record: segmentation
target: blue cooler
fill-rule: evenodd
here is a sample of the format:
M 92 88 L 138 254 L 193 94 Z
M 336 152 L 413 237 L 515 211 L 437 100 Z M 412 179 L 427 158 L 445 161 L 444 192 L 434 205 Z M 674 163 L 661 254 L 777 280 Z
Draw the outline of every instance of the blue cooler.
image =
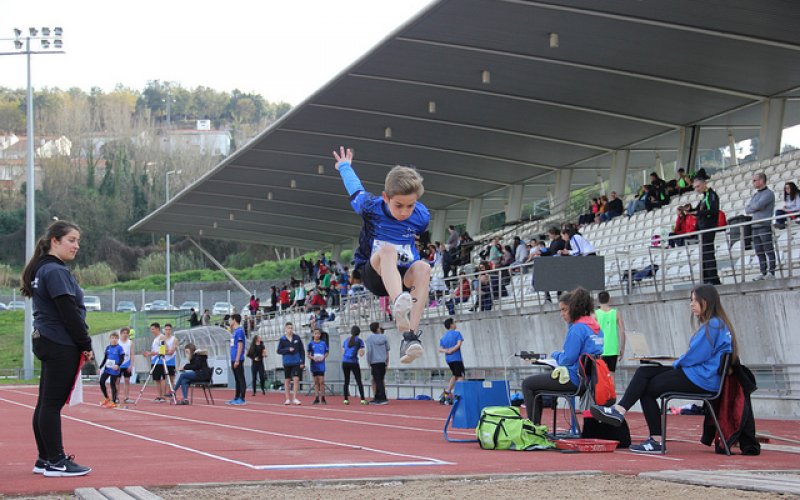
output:
M 510 406 L 509 392 L 509 383 L 505 380 L 483 381 L 471 381 L 457 381 L 454 390 L 454 402 L 444 426 L 444 438 L 450 442 L 477 442 L 477 439 L 462 440 L 449 438 L 447 432 L 450 425 L 454 428 L 475 429 L 480 419 L 482 409 L 491 406 Z

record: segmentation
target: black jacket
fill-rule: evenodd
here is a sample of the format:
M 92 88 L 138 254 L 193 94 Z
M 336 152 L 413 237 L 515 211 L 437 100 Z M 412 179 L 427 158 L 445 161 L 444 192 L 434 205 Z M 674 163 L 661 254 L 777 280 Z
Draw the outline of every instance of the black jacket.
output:
M 194 371 L 197 377 L 196 381 L 201 382 L 210 381 L 212 377 L 212 373 L 207 361 L 209 357 L 205 354 L 199 354 L 196 351 L 192 358 L 183 368 L 185 370 L 190 370 Z
M 760 444 L 756 438 L 755 418 L 752 409 L 750 396 L 757 388 L 755 377 L 747 367 L 737 362 L 732 367 L 731 371 L 723 380 L 723 390 L 719 398 L 712 402 L 727 442 L 730 449 L 738 442 L 740 448 L 743 455 L 760 455 Z M 715 425 L 710 414 L 706 414 L 703 427 L 701 442 L 710 446 L 717 436 Z M 715 446 L 717 453 L 724 453 L 724 449 L 718 442 Z
M 709 187 L 703 198 L 698 204 L 695 210 L 696 220 L 696 226 L 697 230 L 701 230 L 714 228 L 718 226 L 719 213 L 720 207 L 720 201 L 716 192 Z

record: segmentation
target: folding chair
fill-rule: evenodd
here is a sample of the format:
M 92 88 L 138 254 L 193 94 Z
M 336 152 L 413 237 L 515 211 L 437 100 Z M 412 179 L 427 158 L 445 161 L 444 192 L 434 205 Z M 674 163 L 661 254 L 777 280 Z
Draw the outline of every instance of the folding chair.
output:
M 731 361 L 732 356 L 729 352 L 723 355 L 719 372 L 722 378 L 719 389 L 715 392 L 697 393 L 669 392 L 665 393 L 660 396 L 661 404 L 662 433 L 661 440 L 661 454 L 666 454 L 666 444 L 668 404 L 670 400 L 675 399 L 703 401 L 705 410 L 711 413 L 720 440 L 723 444 L 726 455 L 730 456 L 731 454 L 727 441 L 720 426 L 718 418 L 711 402 L 719 397 L 722 391 Z
M 207 404 L 215 405 L 211 388 L 211 381 L 194 381 L 189 384 L 190 392 L 190 401 L 193 405 L 193 398 L 194 388 L 198 387 L 202 389 Z

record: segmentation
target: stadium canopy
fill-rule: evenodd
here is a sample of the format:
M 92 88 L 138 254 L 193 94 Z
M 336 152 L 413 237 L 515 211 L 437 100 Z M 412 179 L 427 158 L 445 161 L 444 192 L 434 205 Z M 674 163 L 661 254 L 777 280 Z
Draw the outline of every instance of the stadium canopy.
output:
M 309 248 L 351 243 L 362 221 L 352 212 L 330 152 L 341 145 L 355 149 L 355 168 L 369 192 L 380 193 L 386 172 L 396 164 L 414 165 L 424 175 L 426 192 L 422 200 L 434 213 L 434 231 L 597 182 L 599 176 L 624 187 L 626 174 L 664 163 L 691 164 L 689 158 L 699 150 L 724 147 L 734 140 L 762 136 L 766 126 L 778 131 L 800 121 L 800 6 L 790 0 L 441 0 L 429 6 L 283 117 L 130 230 Z

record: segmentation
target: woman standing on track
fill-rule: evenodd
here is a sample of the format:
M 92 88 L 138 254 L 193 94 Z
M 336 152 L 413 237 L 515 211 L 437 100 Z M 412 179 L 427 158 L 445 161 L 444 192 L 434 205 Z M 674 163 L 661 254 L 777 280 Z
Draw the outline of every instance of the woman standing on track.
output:
M 80 244 L 80 230 L 77 225 L 64 221 L 57 221 L 49 226 L 44 236 L 39 239 L 30 260 L 23 271 L 21 293 L 33 301 L 34 329 L 32 343 L 33 352 L 41 362 L 41 371 L 38 398 L 33 417 L 33 429 L 39 454 L 32 472 L 50 477 L 82 476 L 91 472 L 91 468 L 78 465 L 73 460 L 74 456 L 64 453 L 61 429 L 61 410 L 68 400 L 77 376 L 82 358 L 87 361 L 92 358 L 92 346 L 85 320 L 86 311 L 83 301 L 83 291 L 64 263 L 75 258 Z
M 360 402 L 363 406 L 367 404 L 365 397 L 358 357 L 364 357 L 365 351 L 365 345 L 363 340 L 359 337 L 360 333 L 360 328 L 354 325 L 351 329 L 351 335 L 343 343 L 342 367 L 344 374 L 344 404 L 349 406 L 349 386 L 351 373 L 353 374 L 359 391 L 360 398 Z

